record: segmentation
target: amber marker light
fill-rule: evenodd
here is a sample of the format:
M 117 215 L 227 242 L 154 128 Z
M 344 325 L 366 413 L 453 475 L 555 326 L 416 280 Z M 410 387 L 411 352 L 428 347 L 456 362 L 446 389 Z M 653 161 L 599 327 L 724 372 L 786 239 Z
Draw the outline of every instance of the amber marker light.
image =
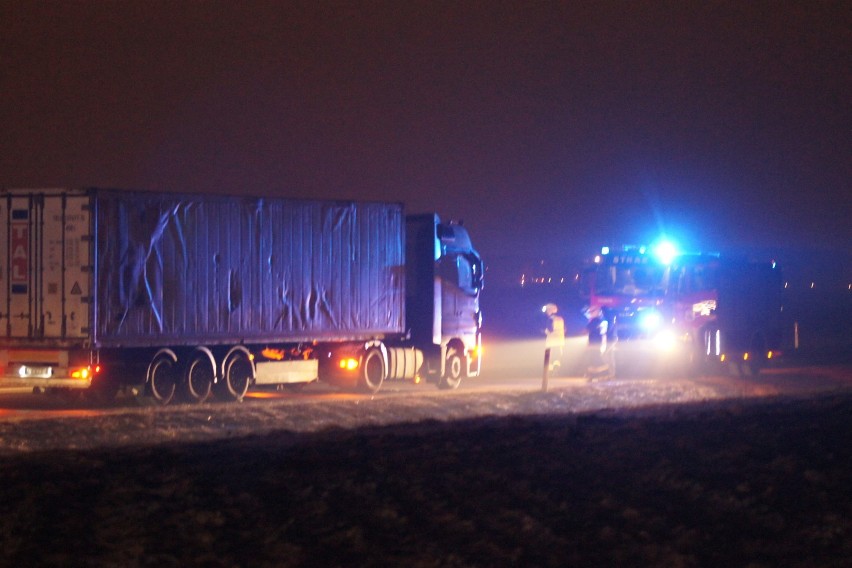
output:
M 284 359 L 284 354 L 283 350 L 269 348 L 263 349 L 261 353 L 264 358 L 271 360 L 275 360 L 279 361 Z
M 77 379 L 89 379 L 91 371 L 89 367 L 84 367 L 82 368 L 74 369 L 70 374 L 72 378 Z

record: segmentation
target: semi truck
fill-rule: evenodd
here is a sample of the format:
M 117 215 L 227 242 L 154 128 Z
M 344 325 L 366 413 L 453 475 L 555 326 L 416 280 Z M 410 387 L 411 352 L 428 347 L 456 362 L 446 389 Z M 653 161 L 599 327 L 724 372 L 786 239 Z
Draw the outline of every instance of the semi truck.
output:
M 741 372 L 757 374 L 773 359 L 781 355 L 785 339 L 783 277 L 775 262 L 704 253 L 657 255 L 650 246 L 628 246 L 617 248 L 604 247 L 583 274 L 583 291 L 590 310 L 601 313 L 617 343 L 616 352 L 619 362 L 636 365 L 651 364 L 671 370 L 703 371 L 712 366 L 732 367 Z
M 317 380 L 376 393 L 386 381 L 431 382 L 444 389 L 456 388 L 464 378 L 479 376 L 482 358 L 480 295 L 483 285 L 483 263 L 462 224 L 441 221 L 435 213 L 406 216 L 401 203 L 307 200 L 254 196 L 177 193 L 88 188 L 54 189 L 0 189 L 0 387 L 27 387 L 35 391 L 70 390 L 110 398 L 123 389 L 162 406 L 176 400 L 202 402 L 212 395 L 240 401 L 252 386 L 299 387 Z

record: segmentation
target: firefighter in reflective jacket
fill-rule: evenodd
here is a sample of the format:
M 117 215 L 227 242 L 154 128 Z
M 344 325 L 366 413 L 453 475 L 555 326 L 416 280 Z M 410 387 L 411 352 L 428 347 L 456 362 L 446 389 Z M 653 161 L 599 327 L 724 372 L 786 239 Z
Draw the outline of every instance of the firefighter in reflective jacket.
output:
M 545 333 L 546 338 L 545 349 L 550 351 L 550 362 L 548 370 L 553 371 L 560 367 L 565 343 L 565 324 L 564 320 L 558 313 L 558 306 L 552 303 L 548 303 L 541 309 L 548 318 L 548 324 Z
M 618 337 L 616 333 L 615 316 L 607 318 L 602 309 L 596 306 L 592 306 L 585 312 L 589 322 L 586 327 L 589 333 L 589 345 L 586 351 L 586 377 L 593 379 L 615 376 L 615 355 L 614 348 Z
M 586 311 L 586 316 L 589 321 L 587 325 L 588 337 L 588 346 L 586 352 L 586 369 L 585 373 L 586 377 L 593 379 L 609 375 L 610 369 L 606 356 L 607 350 L 607 340 L 609 333 L 609 322 L 605 319 L 601 307 L 593 306 Z

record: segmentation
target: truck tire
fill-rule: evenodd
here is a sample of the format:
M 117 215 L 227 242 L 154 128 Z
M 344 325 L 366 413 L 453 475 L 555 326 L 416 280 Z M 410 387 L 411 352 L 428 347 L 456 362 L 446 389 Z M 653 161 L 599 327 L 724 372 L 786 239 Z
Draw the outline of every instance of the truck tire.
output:
M 236 350 L 228 355 L 223 366 L 223 376 L 221 381 L 216 385 L 217 389 L 217 395 L 226 400 L 236 401 L 241 402 L 249 387 L 253 377 L 253 372 L 252 365 L 248 357 L 244 352 Z
M 379 391 L 387 374 L 387 363 L 381 350 L 377 348 L 370 348 L 365 353 L 362 359 L 361 366 L 361 373 L 359 377 L 358 384 L 359 390 L 373 394 Z
M 445 370 L 443 375 L 440 379 L 438 383 L 439 388 L 447 390 L 453 390 L 458 388 L 464 375 L 464 359 L 455 348 L 450 348 L 448 351 L 445 364 Z
M 170 403 L 174 397 L 177 385 L 177 371 L 176 360 L 167 353 L 161 352 L 156 355 L 149 366 L 148 375 L 148 381 L 146 391 L 148 397 L 154 404 L 164 406 Z
M 210 359 L 206 353 L 202 352 L 196 352 L 192 356 L 186 368 L 183 384 L 183 395 L 188 402 L 195 403 L 201 403 L 205 401 L 211 393 L 215 375 L 215 369 Z

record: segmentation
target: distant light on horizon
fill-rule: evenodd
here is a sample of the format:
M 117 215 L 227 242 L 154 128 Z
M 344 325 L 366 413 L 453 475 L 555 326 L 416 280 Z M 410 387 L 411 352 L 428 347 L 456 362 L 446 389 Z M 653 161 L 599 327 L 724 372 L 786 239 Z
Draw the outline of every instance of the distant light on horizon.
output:
M 562 276 L 534 276 L 527 278 L 526 273 L 520 275 L 519 283 L 522 288 L 528 285 L 565 285 L 566 283 L 576 283 L 579 279 L 579 275 L 577 275 L 573 278 Z

